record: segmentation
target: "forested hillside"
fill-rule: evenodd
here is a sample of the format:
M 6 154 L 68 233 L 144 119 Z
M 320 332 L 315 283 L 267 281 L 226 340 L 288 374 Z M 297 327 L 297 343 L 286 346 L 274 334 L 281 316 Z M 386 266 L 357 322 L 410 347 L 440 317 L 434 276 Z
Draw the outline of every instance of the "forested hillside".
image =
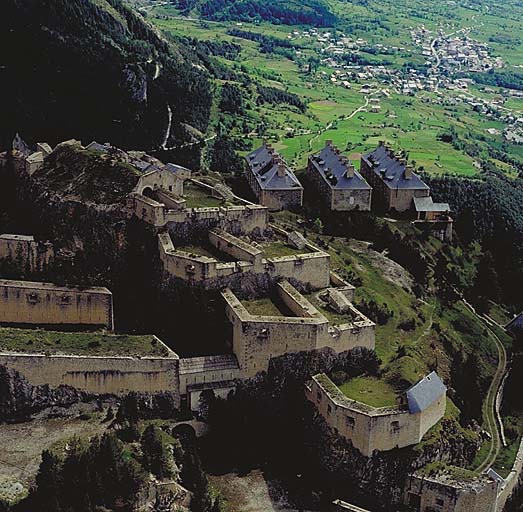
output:
M 192 127 L 202 131 L 206 131 L 212 97 L 206 70 L 195 61 L 189 49 L 181 42 L 170 42 L 119 0 L 7 0 L 2 6 L 0 21 L 0 80 L 3 92 L 0 105 L 3 119 L 0 128 L 0 147 L 6 147 L 17 130 L 30 142 L 47 141 L 53 144 L 72 137 L 88 142 L 94 139 L 110 142 L 125 148 L 155 149 L 164 143 L 171 145 L 177 141 L 187 139 Z M 168 106 L 172 109 L 172 128 L 167 138 Z
M 488 286 L 489 298 L 508 304 L 522 306 L 521 291 L 523 284 L 523 183 L 522 178 L 511 179 L 498 172 L 487 172 L 479 179 L 467 179 L 447 176 L 443 177 L 426 177 L 431 187 L 435 200 L 449 201 L 456 222 L 455 227 L 462 241 L 466 243 L 481 241 L 484 250 L 493 255 L 483 273 L 485 278 L 487 273 L 496 273 L 491 280 L 497 286 Z M 502 296 L 492 296 L 497 294 Z
M 270 2 L 263 0 L 177 0 L 172 3 L 186 12 L 194 10 L 203 17 L 211 20 L 266 21 L 278 24 L 303 24 L 321 27 L 334 25 L 336 18 L 329 6 L 324 0 L 304 0 L 300 2 L 295 0 L 277 0 Z

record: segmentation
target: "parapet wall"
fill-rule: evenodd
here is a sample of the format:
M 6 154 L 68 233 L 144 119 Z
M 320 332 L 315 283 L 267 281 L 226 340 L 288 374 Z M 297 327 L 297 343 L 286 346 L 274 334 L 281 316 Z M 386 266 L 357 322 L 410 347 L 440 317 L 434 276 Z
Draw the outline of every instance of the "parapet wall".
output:
M 220 232 L 210 232 L 209 236 L 214 245 L 224 252 L 239 257 L 248 258 L 248 261 L 240 261 L 225 263 L 219 262 L 213 258 L 191 254 L 176 249 L 168 232 L 159 233 L 159 246 L 160 258 L 163 263 L 164 270 L 168 275 L 176 277 L 194 285 L 199 284 L 208 289 L 218 289 L 233 285 L 238 275 L 248 273 L 267 277 L 270 281 L 275 282 L 282 279 L 289 279 L 296 282 L 305 287 L 319 289 L 329 286 L 330 280 L 329 270 L 330 266 L 330 255 L 320 251 L 301 255 L 262 259 L 263 253 L 246 243 L 227 233 L 219 235 Z
M 133 215 L 146 222 L 156 227 L 167 227 L 170 233 L 177 239 L 185 240 L 197 233 L 204 234 L 214 228 L 222 229 L 235 235 L 248 234 L 258 231 L 262 233 L 267 227 L 267 208 L 257 205 L 204 208 L 170 209 L 161 203 L 139 194 L 130 194 L 127 200 L 127 208 L 129 215 Z
M 151 394 L 165 392 L 174 394 L 179 406 L 179 358 L 175 355 L 169 358 L 101 356 L 47 355 L 39 354 L 0 353 L 0 364 L 19 371 L 33 386 L 48 385 L 55 388 L 61 385 L 67 385 L 83 391 L 98 394 L 111 394 L 120 395 L 132 392 L 147 393 Z
M 335 429 L 339 435 L 351 441 L 354 446 L 365 456 L 370 457 L 374 451 L 387 451 L 396 448 L 401 448 L 419 443 L 427 430 L 441 419 L 445 413 L 446 395 L 442 396 L 422 412 L 413 414 L 407 409 L 398 407 L 380 408 L 374 408 L 347 398 L 326 375 L 321 374 L 314 377 L 306 387 L 306 396 L 314 404 L 329 426 Z

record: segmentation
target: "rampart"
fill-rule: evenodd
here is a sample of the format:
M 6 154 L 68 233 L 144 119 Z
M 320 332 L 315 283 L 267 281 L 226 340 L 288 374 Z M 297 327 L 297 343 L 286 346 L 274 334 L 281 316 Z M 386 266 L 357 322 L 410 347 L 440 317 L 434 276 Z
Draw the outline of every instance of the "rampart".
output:
M 80 390 L 96 394 L 111 394 L 120 395 L 132 392 L 148 393 L 152 394 L 166 392 L 173 394 L 179 407 L 180 394 L 179 385 L 179 359 L 174 353 L 169 357 L 145 357 L 57 355 L 12 353 L 0 352 L 0 364 L 19 371 L 33 386 L 46 385 L 55 388 L 61 385 L 67 385 Z
M 206 288 L 213 289 L 226 287 L 232 285 L 232 278 L 236 278 L 238 274 L 247 273 L 267 276 L 269 280 L 275 282 L 281 279 L 290 279 L 313 289 L 319 289 L 327 287 L 330 282 L 330 255 L 322 251 L 318 251 L 291 256 L 285 256 L 265 259 L 262 252 L 250 245 L 225 232 L 215 230 L 208 233 L 210 242 L 221 251 L 231 256 L 247 259 L 233 262 L 219 262 L 213 258 L 193 254 L 176 249 L 169 234 L 165 232 L 159 234 L 159 251 L 164 270 L 168 275 L 173 276 L 193 284 L 200 284 Z
M 45 269 L 51 262 L 54 257 L 54 252 L 53 245 L 49 242 L 41 242 L 35 241 L 34 237 L 30 236 L 14 234 L 4 234 L 0 236 L 0 259 L 5 259 L 10 261 L 21 269 L 33 272 Z
M 373 349 L 375 340 L 375 325 L 355 310 L 362 320 L 338 326 L 331 326 L 327 318 L 293 287 L 286 280 L 278 283 L 276 288 L 280 299 L 295 316 L 270 316 L 252 315 L 230 289 L 221 292 L 226 304 L 226 315 L 233 328 L 233 350 L 238 359 L 242 377 L 252 377 L 257 373 L 268 369 L 270 359 L 284 354 L 330 347 L 339 353 L 359 346 Z
M 186 240 L 195 234 L 203 234 L 212 229 L 222 229 L 235 235 L 248 234 L 258 231 L 262 233 L 267 227 L 267 207 L 255 205 L 223 207 L 173 209 L 155 200 L 139 194 L 135 193 L 129 195 L 127 199 L 127 209 L 130 216 L 134 216 L 158 228 L 166 226 L 170 233 L 177 239 Z
M 495 512 L 498 486 L 495 481 L 485 476 L 481 476 L 468 480 L 459 477 L 455 479 L 447 475 L 426 476 L 415 474 L 408 477 L 404 499 L 405 504 L 420 512 L 430 512 L 434 511 L 449 512 Z
M 83 289 L 57 286 L 50 283 L 19 281 L 0 280 L 0 324 L 35 325 L 69 325 L 77 327 L 83 326 L 113 328 L 113 311 L 112 294 L 108 289 L 99 287 Z
M 314 404 L 329 426 L 336 430 L 339 435 L 351 441 L 354 446 L 365 456 L 370 457 L 376 451 L 387 451 L 396 448 L 401 448 L 419 443 L 428 429 L 438 422 L 444 415 L 446 403 L 445 393 L 420 412 L 412 413 L 408 408 L 399 405 L 395 407 L 375 408 L 348 398 L 339 389 L 325 374 L 320 374 L 313 377 L 306 387 L 306 396 Z

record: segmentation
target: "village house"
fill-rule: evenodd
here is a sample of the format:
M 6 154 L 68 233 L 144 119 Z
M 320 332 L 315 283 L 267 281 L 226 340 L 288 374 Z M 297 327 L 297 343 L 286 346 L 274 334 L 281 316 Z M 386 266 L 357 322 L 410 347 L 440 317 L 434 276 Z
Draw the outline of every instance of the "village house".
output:
M 270 144 L 265 143 L 260 147 L 246 156 L 248 167 L 246 176 L 249 184 L 260 204 L 267 207 L 271 210 L 291 209 L 302 205 L 303 199 L 303 187 L 292 171 L 287 165 L 279 154 L 277 154 Z
M 309 157 L 308 168 L 308 176 L 310 181 L 319 193 L 324 203 L 333 211 L 370 210 L 371 204 L 372 189 L 365 179 L 355 170 L 354 166 L 331 141 L 327 140 L 324 148 L 317 154 Z

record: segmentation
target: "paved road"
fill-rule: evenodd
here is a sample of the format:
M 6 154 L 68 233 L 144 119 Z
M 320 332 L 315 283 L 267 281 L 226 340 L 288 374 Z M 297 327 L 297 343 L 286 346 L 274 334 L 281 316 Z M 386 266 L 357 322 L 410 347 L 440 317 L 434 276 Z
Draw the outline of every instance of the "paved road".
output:
M 493 330 L 489 321 L 478 314 L 472 306 L 465 300 L 462 301 L 466 306 L 478 319 L 487 329 L 494 340 L 498 351 L 498 365 L 487 394 L 483 407 L 483 415 L 486 427 L 492 437 L 488 454 L 475 470 L 478 473 L 482 473 L 492 466 L 498 456 L 502 443 L 502 434 L 500 434 L 502 426 L 501 419 L 498 415 L 498 411 L 496 407 L 498 392 L 501 386 L 507 370 L 507 355 L 503 343 Z

